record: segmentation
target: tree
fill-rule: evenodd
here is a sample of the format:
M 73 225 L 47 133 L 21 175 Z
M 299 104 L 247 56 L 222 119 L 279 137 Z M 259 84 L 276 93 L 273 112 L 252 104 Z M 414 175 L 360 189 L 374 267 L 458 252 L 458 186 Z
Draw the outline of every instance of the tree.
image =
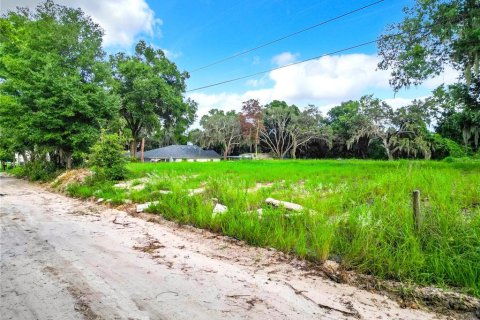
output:
M 474 150 L 479 150 L 480 134 L 480 81 L 476 81 L 469 85 L 461 84 L 455 84 L 447 87 L 441 86 L 434 90 L 433 96 L 427 99 L 427 103 L 432 110 L 437 121 L 436 128 L 436 132 L 447 138 L 451 139 L 460 144 L 463 144 L 466 151 L 470 148 Z
M 205 134 L 203 131 L 197 128 L 191 130 L 188 135 L 188 139 L 190 142 L 199 146 L 202 148 L 206 148 L 208 146 L 208 142 L 206 141 Z
M 367 138 L 369 144 L 377 139 L 380 142 L 389 160 L 393 160 L 395 153 L 404 152 L 408 155 L 412 154 L 416 157 L 418 153 L 422 153 L 427 159 L 431 156 L 430 146 L 424 136 L 426 133 L 426 126 L 424 120 L 423 107 L 417 102 L 410 106 L 401 108 L 394 112 L 392 108 L 387 104 L 379 99 L 371 95 L 360 98 L 360 113 L 367 121 L 357 129 L 353 136 L 347 142 L 347 147 L 351 148 L 353 144 L 357 142 L 362 138 Z
M 204 128 L 203 136 L 206 146 L 212 146 L 218 144 L 220 145 L 222 150 L 224 159 L 226 160 L 228 156 L 233 150 L 234 146 L 239 144 L 242 135 L 240 121 L 240 115 L 233 111 L 224 112 L 224 111 L 216 109 L 211 109 L 208 114 L 204 115 L 200 121 L 200 125 Z
M 332 148 L 333 156 L 350 156 L 352 155 L 366 158 L 368 154 L 368 141 L 365 142 L 366 139 L 362 138 L 358 140 L 352 146 L 347 147 L 347 143 L 358 130 L 369 121 L 360 112 L 360 102 L 350 100 L 330 109 L 327 114 L 327 123 L 331 128 L 333 135 Z
M 243 137 L 246 142 L 249 146 L 251 152 L 253 147 L 256 156 L 258 153 L 258 146 L 260 143 L 260 134 L 263 128 L 263 116 L 262 107 L 257 99 L 252 99 L 245 101 L 242 105 L 242 112 L 240 116 Z
M 109 91 L 109 68 L 103 61 L 104 53 L 101 47 L 103 30 L 79 9 L 74 9 L 54 4 L 53 1 L 47 0 L 36 8 L 35 12 L 31 12 L 27 9 L 20 9 L 16 12 L 9 12 L 0 19 L 0 96 L 0 125 L 11 139 L 16 152 L 29 154 L 32 161 L 48 152 L 57 163 L 70 168 L 74 157 L 81 158 L 98 137 L 100 128 L 117 114 L 115 97 Z
M 261 133 L 261 139 L 277 157 L 281 159 L 285 158 L 288 153 L 295 159 L 298 148 L 315 139 L 324 139 L 330 144 L 331 138 L 326 131 L 322 131 L 321 122 L 321 116 L 317 109 L 313 106 L 309 106 L 306 110 L 300 111 L 298 107 L 294 105 L 289 106 L 286 102 L 275 100 L 265 106 L 263 118 L 264 120 L 264 127 Z
M 379 68 L 384 70 L 392 69 L 390 83 L 396 92 L 404 87 L 408 87 L 412 84 L 416 85 L 433 76 L 438 75 L 448 66 L 460 71 L 463 79 L 467 84 L 471 82 L 473 76 L 479 76 L 480 44 L 480 5 L 478 0 L 417 0 L 413 6 L 404 10 L 406 15 L 403 22 L 389 26 L 387 33 L 380 37 L 378 44 L 380 56 L 382 60 L 379 64 Z
M 0 165 L 2 170 L 6 170 L 6 162 L 13 162 L 15 159 L 14 152 L 12 148 L 12 143 L 11 138 L 10 140 L 8 136 L 6 136 L 3 131 L 1 127 L 0 130 Z
M 291 155 L 295 160 L 298 148 L 305 145 L 313 140 L 321 140 L 327 143 L 328 147 L 331 148 L 332 144 L 332 136 L 330 128 L 323 125 L 323 119 L 321 114 L 315 106 L 309 104 L 309 107 L 297 115 L 294 115 L 290 125 L 288 127 L 288 131 L 290 135 L 292 143 L 291 150 Z
M 294 105 L 290 106 L 286 103 L 287 102 L 275 100 L 265 106 L 264 113 L 264 128 L 261 133 L 261 139 L 269 148 L 273 152 L 277 158 L 283 159 L 292 148 L 292 140 L 288 128 L 292 121 L 293 117 L 300 113 L 299 109 Z
M 157 50 L 147 45 L 143 40 L 136 45 L 134 56 L 129 56 L 124 53 L 118 53 L 110 58 L 115 82 L 114 90 L 121 98 L 120 115 L 124 117 L 131 132 L 130 152 L 132 157 L 136 156 L 137 145 L 140 137 L 155 131 L 170 131 L 175 133 L 182 132 L 194 121 L 197 104 L 191 100 L 184 100 L 183 96 L 186 86 L 185 82 L 188 77 L 188 73 L 179 71 L 175 64 L 169 61 L 162 50 Z

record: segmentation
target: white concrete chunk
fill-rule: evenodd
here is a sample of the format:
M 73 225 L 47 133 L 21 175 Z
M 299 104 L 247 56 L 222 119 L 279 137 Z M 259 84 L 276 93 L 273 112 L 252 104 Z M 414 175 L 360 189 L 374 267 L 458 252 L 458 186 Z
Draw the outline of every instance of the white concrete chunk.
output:
M 288 210 L 295 211 L 301 211 L 304 209 L 301 205 L 289 202 L 278 200 L 272 198 L 268 198 L 264 201 L 268 204 L 272 205 L 276 207 L 283 207 Z
M 229 209 L 225 206 L 221 204 L 217 203 L 214 208 L 213 211 L 213 216 L 217 216 L 215 215 L 220 214 L 227 212 L 228 210 Z
M 189 196 L 194 196 L 192 195 L 200 194 L 205 192 L 205 188 L 196 188 L 198 189 L 193 189 L 189 190 Z
M 137 213 L 143 212 L 146 209 L 152 205 L 155 205 L 159 203 L 159 201 L 155 201 L 151 202 L 145 202 L 147 203 L 137 205 L 136 210 Z

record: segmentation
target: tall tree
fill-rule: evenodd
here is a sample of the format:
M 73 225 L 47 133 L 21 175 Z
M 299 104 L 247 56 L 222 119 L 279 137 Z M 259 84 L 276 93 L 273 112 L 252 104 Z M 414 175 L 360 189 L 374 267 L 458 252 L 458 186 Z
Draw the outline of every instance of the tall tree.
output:
M 115 82 L 114 90 L 121 98 L 120 115 L 124 117 L 131 132 L 130 152 L 132 157 L 136 156 L 137 145 L 140 137 L 154 131 L 169 130 L 184 130 L 195 120 L 196 103 L 191 100 L 184 100 L 183 95 L 186 87 L 185 82 L 188 77 L 188 73 L 179 71 L 177 67 L 173 62 L 169 61 L 162 50 L 153 48 L 147 45 L 143 40 L 136 45 L 134 56 L 129 56 L 124 53 L 119 53 L 110 57 Z
M 389 26 L 387 33 L 380 37 L 378 45 L 379 49 L 379 54 L 382 60 L 379 64 L 379 69 L 392 70 L 390 83 L 396 91 L 404 87 L 420 84 L 425 80 L 444 71 L 446 67 L 452 67 L 463 74 L 462 80 L 471 83 L 472 76 L 479 75 L 480 45 L 480 4 L 478 0 L 417 0 L 412 7 L 404 9 L 405 13 L 405 19 L 400 23 Z
M 316 107 L 310 106 L 302 112 L 296 105 L 288 105 L 287 102 L 275 100 L 265 106 L 263 120 L 264 118 L 264 127 L 261 133 L 261 139 L 275 155 L 278 158 L 283 159 L 289 154 L 295 159 L 298 148 L 305 145 L 314 139 L 324 139 L 330 144 L 330 136 L 327 136 L 327 132 L 323 131 L 320 122 L 321 116 Z
M 330 149 L 332 145 L 332 135 L 330 129 L 323 124 L 323 118 L 321 114 L 315 106 L 310 105 L 298 114 L 294 115 L 291 124 L 287 127 L 292 141 L 291 154 L 292 158 L 296 158 L 298 148 L 303 146 L 314 140 L 321 140 L 325 142 Z
M 24 8 L 17 11 L 8 13 L 0 19 L 0 100 L 0 125 L 12 139 L 16 152 L 28 153 L 33 160 L 38 152 L 50 152 L 51 156 L 67 167 L 71 167 L 73 156 L 79 157 L 87 152 L 90 147 L 98 137 L 102 126 L 117 113 L 115 97 L 109 93 L 109 68 L 103 61 L 104 53 L 101 46 L 103 30 L 79 9 L 74 9 L 54 4 L 53 1 L 47 0 L 36 8 L 34 12 Z
M 432 97 L 427 99 L 427 103 L 434 112 L 436 120 L 436 131 L 444 137 L 451 139 L 460 144 L 463 144 L 466 151 L 470 148 L 474 150 L 479 150 L 480 144 L 480 81 L 473 82 L 469 85 L 459 84 L 451 85 L 447 87 L 441 86 L 434 91 Z
M 367 157 L 368 151 L 368 140 L 366 144 L 365 139 L 361 139 L 347 149 L 347 143 L 358 130 L 367 123 L 368 120 L 360 113 L 360 102 L 355 100 L 355 101 L 350 100 L 350 101 L 343 102 L 339 105 L 334 107 L 327 112 L 327 123 L 333 132 L 333 143 L 332 156 L 359 156 L 363 158 Z
M 242 105 L 242 112 L 240 116 L 243 137 L 245 141 L 249 146 L 251 151 L 253 148 L 256 156 L 258 153 L 258 146 L 260 143 L 260 135 L 263 128 L 263 116 L 262 107 L 257 99 L 251 99 L 246 101 Z
M 418 107 L 418 102 L 408 107 L 401 108 L 395 111 L 387 104 L 379 99 L 371 95 L 360 98 L 360 111 L 366 122 L 358 128 L 354 135 L 346 142 L 349 148 L 362 138 L 367 138 L 369 143 L 377 140 L 380 142 L 389 160 L 393 160 L 396 153 L 404 152 L 408 155 L 412 154 L 416 156 L 418 152 L 423 154 L 426 159 L 431 157 L 430 147 L 424 136 L 426 133 L 426 126 L 424 122 L 422 107 Z
M 275 100 L 265 106 L 264 113 L 264 128 L 261 134 L 261 139 L 275 155 L 278 158 L 283 159 L 291 149 L 293 144 L 288 127 L 291 125 L 292 119 L 300 113 L 299 109 L 295 105 L 289 106 L 286 102 Z
M 440 74 L 448 67 L 452 68 L 459 72 L 458 82 L 449 88 L 448 100 L 454 100 L 454 104 L 460 107 L 449 109 L 450 118 L 441 127 L 450 126 L 455 122 L 459 125 L 458 132 L 462 133 L 465 149 L 472 145 L 474 150 L 478 150 L 480 131 L 480 57 L 480 0 L 417 0 L 413 6 L 405 9 L 406 16 L 402 22 L 391 26 L 386 34 L 379 39 L 379 54 L 383 60 L 378 64 L 380 69 L 392 69 L 390 83 L 395 91 L 411 85 L 418 85 L 427 79 Z
M 240 120 L 240 115 L 233 111 L 224 112 L 223 110 L 211 109 L 208 114 L 204 115 L 200 121 L 200 125 L 204 128 L 203 138 L 206 143 L 206 146 L 220 145 L 221 147 L 224 159 L 227 159 L 228 155 L 232 152 L 234 147 L 240 143 L 241 136 L 242 136 Z

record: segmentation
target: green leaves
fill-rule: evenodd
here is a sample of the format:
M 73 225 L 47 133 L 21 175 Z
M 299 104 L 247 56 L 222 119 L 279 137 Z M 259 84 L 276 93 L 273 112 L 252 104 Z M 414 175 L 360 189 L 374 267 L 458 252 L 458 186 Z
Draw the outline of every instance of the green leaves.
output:
M 136 46 L 134 56 L 128 56 L 124 53 L 119 53 L 109 58 L 113 69 L 114 90 L 121 98 L 121 104 L 120 113 L 125 119 L 132 135 L 132 146 L 131 151 L 133 156 L 136 149 L 137 139 L 142 135 L 157 131 L 164 131 L 183 132 L 194 120 L 196 108 L 196 104 L 189 100 L 185 101 L 182 96 L 186 87 L 185 81 L 188 75 L 179 71 L 176 65 L 168 60 L 162 50 L 156 50 L 141 40 Z
M 26 11 L 12 12 L 0 20 L 1 29 L 8 31 L 2 35 L 0 43 L 0 76 L 3 80 L 0 84 L 0 96 L 16 101 L 8 106 L 0 107 L 0 125 L 15 142 L 15 151 L 19 152 L 43 149 L 60 155 L 59 164 L 68 165 L 71 161 L 72 154 L 86 152 L 98 136 L 101 124 L 117 115 L 116 99 L 112 95 L 108 86 L 109 74 L 103 59 L 104 54 L 101 45 L 103 31 L 79 9 L 73 9 L 57 5 L 50 1 L 46 1 L 33 12 Z
M 478 61 L 480 54 L 480 5 L 478 0 L 450 0 L 446 1 L 434 0 L 417 0 L 414 6 L 405 10 L 406 15 L 403 21 L 397 25 L 390 26 L 388 32 L 381 36 L 378 42 L 379 54 L 383 60 L 378 65 L 381 70 L 391 69 L 391 78 L 390 83 L 395 91 L 421 83 L 425 80 L 443 72 L 446 66 L 452 67 L 464 74 L 462 80 L 469 84 L 473 76 L 478 74 Z

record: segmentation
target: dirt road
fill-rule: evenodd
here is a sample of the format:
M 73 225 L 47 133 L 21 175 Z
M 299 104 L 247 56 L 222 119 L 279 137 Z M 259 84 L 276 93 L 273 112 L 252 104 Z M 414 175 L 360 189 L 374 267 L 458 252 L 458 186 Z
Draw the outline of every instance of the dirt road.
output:
M 277 319 L 438 319 L 442 316 L 418 310 L 402 309 L 396 303 L 384 296 L 363 291 L 350 286 L 337 284 L 321 277 L 308 275 L 281 254 L 273 250 L 253 248 L 217 235 L 165 221 L 159 224 L 132 217 L 123 212 L 106 208 L 45 191 L 41 187 L 11 178 L 0 177 L 1 248 L 1 286 L 0 319 Z

